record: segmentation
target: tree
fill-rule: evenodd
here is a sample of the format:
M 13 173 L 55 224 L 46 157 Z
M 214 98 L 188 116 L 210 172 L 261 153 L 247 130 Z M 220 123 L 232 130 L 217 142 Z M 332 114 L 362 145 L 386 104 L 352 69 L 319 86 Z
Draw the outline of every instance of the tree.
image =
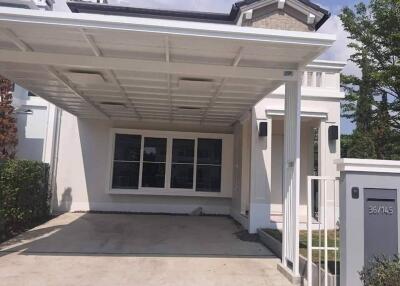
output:
M 371 0 L 368 5 L 362 3 L 355 5 L 354 9 L 344 8 L 340 17 L 346 30 L 349 34 L 352 41 L 348 46 L 356 51 L 350 58 L 360 69 L 362 74 L 361 78 L 353 76 L 342 76 L 342 84 L 346 92 L 346 98 L 342 108 L 343 116 L 350 119 L 357 124 L 353 135 L 348 138 L 347 147 L 347 156 L 363 158 L 394 159 L 400 157 L 399 135 L 400 131 L 400 65 L 399 61 L 400 51 L 400 0 Z
M 11 94 L 12 83 L 8 80 L 4 78 L 0 77 L 0 160 L 9 159 L 14 159 L 16 151 L 16 146 L 18 142 L 17 135 L 16 119 L 14 115 L 14 108 L 12 105 L 12 92 Z
M 390 98 L 390 103 L 388 107 L 390 115 L 390 123 L 393 128 L 400 130 L 400 64 L 399 60 L 400 56 L 400 0 L 371 0 L 368 6 L 364 3 L 360 3 L 356 5 L 354 11 L 350 8 L 344 8 L 340 17 L 343 23 L 345 30 L 350 34 L 349 38 L 353 41 L 348 46 L 356 51 L 350 59 L 362 69 L 366 59 L 368 62 L 368 76 L 373 83 L 375 91 L 385 94 Z

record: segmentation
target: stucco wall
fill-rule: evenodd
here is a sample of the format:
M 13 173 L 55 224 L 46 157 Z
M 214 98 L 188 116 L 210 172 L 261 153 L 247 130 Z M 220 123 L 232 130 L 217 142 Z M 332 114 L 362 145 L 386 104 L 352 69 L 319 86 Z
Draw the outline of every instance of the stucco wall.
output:
M 55 193 L 54 207 L 56 211 L 85 211 L 89 210 L 135 212 L 178 213 L 188 213 L 201 206 L 206 214 L 230 214 L 231 199 L 225 198 L 187 197 L 132 195 L 112 195 L 106 193 L 108 166 L 107 158 L 110 151 L 109 146 L 110 129 L 114 127 L 125 128 L 137 128 L 137 125 L 126 123 L 111 123 L 107 121 L 79 119 L 64 111 L 62 116 L 57 181 L 57 187 Z M 227 185 L 229 189 L 233 185 Z

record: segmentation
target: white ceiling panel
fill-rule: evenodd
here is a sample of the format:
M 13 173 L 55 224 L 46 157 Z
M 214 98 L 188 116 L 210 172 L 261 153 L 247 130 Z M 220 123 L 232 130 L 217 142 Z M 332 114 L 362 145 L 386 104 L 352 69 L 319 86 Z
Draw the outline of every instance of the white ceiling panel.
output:
M 332 45 L 334 38 L 325 34 L 282 31 L 214 24 L 113 16 L 63 13 L 5 8 L 0 11 L 0 74 L 79 117 L 86 118 L 130 119 L 135 120 L 191 122 L 201 124 L 231 125 L 259 100 L 284 82 L 296 79 L 298 68 L 307 64 Z M 292 71 L 293 77 L 284 76 L 286 71 Z

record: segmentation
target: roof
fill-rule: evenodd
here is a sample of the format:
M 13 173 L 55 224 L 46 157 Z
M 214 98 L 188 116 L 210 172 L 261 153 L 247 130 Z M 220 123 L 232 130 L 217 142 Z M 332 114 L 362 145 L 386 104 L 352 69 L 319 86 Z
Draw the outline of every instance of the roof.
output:
M 134 7 L 118 6 L 106 4 L 101 4 L 76 0 L 67 2 L 68 5 L 72 12 L 77 13 L 90 13 L 94 14 L 117 15 L 122 16 L 143 17 L 167 19 L 183 20 L 201 22 L 206 22 L 226 24 L 235 24 L 242 7 L 253 4 L 263 0 L 245 0 L 234 3 L 230 12 L 231 13 L 223 13 L 201 12 L 178 10 L 166 10 L 142 8 Z M 323 16 L 319 22 L 315 26 L 317 30 L 323 25 L 330 16 L 329 12 L 318 5 L 307 0 L 296 0 L 323 14 Z
M 37 10 L 2 8 L 0 12 L 0 23 L 4 30 L 0 35 L 0 74 L 78 117 L 100 119 L 169 122 L 184 124 L 216 125 L 228 128 L 261 99 L 284 83 L 299 80 L 299 68 L 306 66 L 330 47 L 335 40 L 335 36 L 318 33 L 266 29 L 209 23 L 187 22 L 183 26 L 181 21 L 161 19 L 72 13 L 52 12 Z

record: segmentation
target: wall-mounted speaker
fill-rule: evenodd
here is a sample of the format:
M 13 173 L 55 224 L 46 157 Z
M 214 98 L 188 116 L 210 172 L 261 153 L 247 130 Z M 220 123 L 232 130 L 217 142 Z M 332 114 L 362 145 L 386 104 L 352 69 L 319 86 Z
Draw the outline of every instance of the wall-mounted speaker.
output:
M 331 125 L 333 126 L 329 126 L 328 131 L 328 137 L 330 141 L 334 140 L 338 140 L 339 138 L 339 129 L 337 125 Z
M 267 137 L 268 135 L 268 123 L 266 122 L 260 122 L 259 125 L 259 136 L 262 137 Z

